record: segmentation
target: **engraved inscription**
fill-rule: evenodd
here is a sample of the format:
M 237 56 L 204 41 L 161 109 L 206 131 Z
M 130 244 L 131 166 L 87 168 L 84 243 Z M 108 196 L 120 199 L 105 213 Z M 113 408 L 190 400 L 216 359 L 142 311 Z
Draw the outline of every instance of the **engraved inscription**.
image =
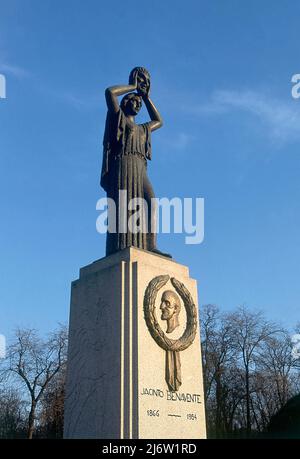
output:
M 199 394 L 183 393 L 172 391 L 164 391 L 160 389 L 156 388 L 157 389 L 151 388 L 146 388 L 144 387 L 141 392 L 141 395 L 146 396 L 156 397 L 163 398 L 169 401 L 177 401 L 181 402 L 201 404 L 201 395 Z

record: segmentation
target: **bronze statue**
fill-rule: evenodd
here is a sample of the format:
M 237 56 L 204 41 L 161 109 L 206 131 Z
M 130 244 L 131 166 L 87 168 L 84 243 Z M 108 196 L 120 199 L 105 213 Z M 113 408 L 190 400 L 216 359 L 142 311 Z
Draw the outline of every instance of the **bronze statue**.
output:
M 163 123 L 159 113 L 149 96 L 150 86 L 150 74 L 144 67 L 136 67 L 130 73 L 128 85 L 113 86 L 106 89 L 105 94 L 108 111 L 106 121 L 103 144 L 104 148 L 101 178 L 101 185 L 107 193 L 107 197 L 114 201 L 116 208 L 116 232 L 107 232 L 106 251 L 106 256 L 130 246 L 136 247 L 164 255 L 169 256 L 159 251 L 156 246 L 156 213 L 153 208 L 154 192 L 147 175 L 147 161 L 151 159 L 151 132 L 161 127 Z M 125 223 L 131 211 L 128 211 L 128 203 L 134 198 L 143 198 L 147 204 L 147 214 L 141 217 L 145 220 L 140 222 L 145 231 L 131 232 L 127 228 L 120 230 L 121 217 L 126 213 Z M 152 120 L 142 124 L 135 124 L 135 118 L 142 106 L 143 101 Z M 121 202 L 120 191 L 126 191 L 126 202 Z M 125 95 L 119 105 L 118 99 L 120 95 Z M 110 207 L 107 214 L 110 220 Z

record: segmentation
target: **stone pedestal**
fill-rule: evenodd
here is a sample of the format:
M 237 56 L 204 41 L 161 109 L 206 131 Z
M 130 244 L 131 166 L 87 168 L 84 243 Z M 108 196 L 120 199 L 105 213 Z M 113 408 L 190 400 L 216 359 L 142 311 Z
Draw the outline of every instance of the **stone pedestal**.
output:
M 152 439 L 190 439 L 206 437 L 202 374 L 196 281 L 190 278 L 188 268 L 166 258 L 139 249 L 129 248 L 93 263 L 80 270 L 80 278 L 72 283 L 69 343 L 69 352 L 65 408 L 65 438 L 131 439 L 135 438 Z M 179 324 L 172 332 L 166 333 L 169 320 L 162 320 L 161 299 L 165 290 L 176 292 L 180 299 L 181 307 L 178 317 Z

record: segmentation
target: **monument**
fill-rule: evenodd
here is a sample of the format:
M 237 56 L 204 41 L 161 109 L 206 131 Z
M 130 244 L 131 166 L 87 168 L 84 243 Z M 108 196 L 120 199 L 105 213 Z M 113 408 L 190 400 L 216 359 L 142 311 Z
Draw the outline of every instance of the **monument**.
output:
M 105 257 L 81 269 L 79 279 L 72 283 L 69 337 L 69 352 L 66 389 L 64 438 L 133 439 L 142 438 L 147 439 L 206 438 L 205 416 L 196 281 L 190 278 L 188 268 L 175 262 L 170 255 L 162 252 L 156 246 L 156 217 L 155 196 L 147 174 L 147 161 L 151 160 L 151 133 L 162 126 L 162 119 L 156 107 L 150 98 L 150 74 L 144 67 L 136 67 L 130 73 L 128 85 L 113 86 L 106 90 L 107 114 L 103 144 L 104 148 L 101 176 L 101 184 L 108 196 L 108 227 Z M 143 103 L 146 107 L 151 121 L 143 124 L 135 124 L 135 118 Z M 124 96 L 119 106 L 118 96 Z M 132 218 L 138 208 L 138 218 Z

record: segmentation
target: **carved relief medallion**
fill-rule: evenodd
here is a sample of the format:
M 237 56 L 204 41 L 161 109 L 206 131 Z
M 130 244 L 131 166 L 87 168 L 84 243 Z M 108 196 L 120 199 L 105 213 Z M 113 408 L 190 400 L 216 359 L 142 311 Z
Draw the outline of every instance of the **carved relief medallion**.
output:
M 156 277 L 150 281 L 146 289 L 144 297 L 144 315 L 147 326 L 152 337 L 160 347 L 166 351 L 166 381 L 171 391 L 177 391 L 182 383 L 181 374 L 180 352 L 186 349 L 193 343 L 197 329 L 197 310 L 191 295 L 184 284 L 172 277 L 171 280 L 169 275 L 162 275 Z M 180 297 L 184 305 L 186 312 L 186 325 L 183 335 L 178 339 L 171 339 L 164 333 L 157 320 L 155 304 L 158 292 L 170 280 L 176 292 L 169 290 L 163 291 L 160 304 L 161 320 L 166 320 L 167 324 L 167 328 L 166 333 L 172 333 L 180 324 L 179 319 L 181 308 Z

